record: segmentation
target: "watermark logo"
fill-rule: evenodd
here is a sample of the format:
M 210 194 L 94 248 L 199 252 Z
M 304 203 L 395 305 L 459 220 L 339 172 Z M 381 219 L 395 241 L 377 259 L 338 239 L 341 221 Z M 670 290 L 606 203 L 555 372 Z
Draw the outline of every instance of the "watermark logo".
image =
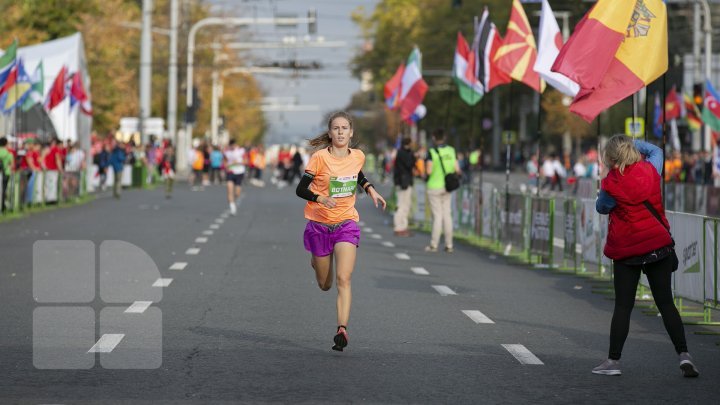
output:
M 121 241 L 103 241 L 97 250 L 94 242 L 85 240 L 39 240 L 33 245 L 33 295 L 37 304 L 33 312 L 33 365 L 40 369 L 89 369 L 95 367 L 98 359 L 101 367 L 109 369 L 156 369 L 162 365 L 162 314 L 159 308 L 151 306 L 162 300 L 162 288 L 157 288 L 160 272 L 149 255 L 137 246 Z

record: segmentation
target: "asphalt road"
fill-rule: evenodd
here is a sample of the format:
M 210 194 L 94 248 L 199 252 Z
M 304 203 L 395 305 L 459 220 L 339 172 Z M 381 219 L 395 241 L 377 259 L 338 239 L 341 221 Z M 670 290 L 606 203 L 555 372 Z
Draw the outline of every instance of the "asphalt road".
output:
M 375 209 L 367 197 L 357 199 L 364 230 L 353 280 L 353 305 L 349 327 L 350 343 L 343 353 L 330 350 L 335 329 L 335 289 L 323 293 L 317 286 L 302 244 L 303 204 L 291 189 L 246 187 L 237 217 L 227 216 L 223 188 L 217 185 L 195 193 L 182 184 L 170 201 L 159 191 L 127 191 L 119 201 L 104 197 L 85 205 L 51 211 L 0 224 L 0 395 L 0 403 L 350 403 L 712 403 L 720 396 L 720 337 L 693 334 L 699 327 L 686 327 L 689 346 L 701 372 L 699 379 L 683 379 L 671 344 L 658 317 L 645 315 L 636 307 L 622 362 L 622 377 L 596 376 L 589 371 L 606 357 L 612 302 L 604 295 L 594 294 L 589 280 L 511 264 L 491 253 L 457 243 L 455 254 L 423 252 L 429 235 L 394 238 L 389 216 Z M 98 266 L 95 286 L 108 275 L 135 281 L 138 298 L 163 292 L 137 319 L 122 313 L 131 303 L 104 302 L 101 290 L 90 303 L 50 304 L 37 301 L 38 291 L 33 289 L 33 248 L 39 240 L 59 241 L 86 240 L 102 251 L 103 241 L 124 241 L 144 251 L 159 270 L 138 276 L 139 261 L 128 258 L 113 268 Z M 61 363 L 73 355 L 90 361 L 82 369 L 39 369 L 53 352 Z M 79 278 L 65 277 L 51 283 L 51 291 L 65 291 L 85 282 Z M 99 353 L 84 354 L 94 345 L 72 335 L 89 330 L 93 342 L 108 334 Z M 84 325 L 80 316 L 64 315 L 62 308 L 85 308 L 96 324 Z M 165 287 L 147 287 L 156 278 L 164 279 Z M 96 264 L 104 263 L 100 252 Z

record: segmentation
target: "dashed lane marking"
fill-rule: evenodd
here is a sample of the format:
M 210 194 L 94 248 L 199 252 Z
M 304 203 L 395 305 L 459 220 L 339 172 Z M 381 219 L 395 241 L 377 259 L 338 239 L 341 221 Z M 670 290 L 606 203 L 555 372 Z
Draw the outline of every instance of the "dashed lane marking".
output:
M 411 267 L 411 270 L 414 274 L 419 275 L 429 275 L 429 273 L 425 268 L 421 267 Z
M 220 228 L 220 225 L 216 224 L 212 224 L 208 227 L 211 229 L 216 230 Z
M 220 224 L 222 224 L 226 221 L 222 218 L 219 218 L 215 220 L 215 223 Z
M 207 237 L 199 237 L 195 239 L 196 244 L 197 243 L 207 243 L 208 239 Z
M 137 313 L 141 314 L 145 312 L 152 304 L 152 301 L 135 301 L 132 305 L 125 310 L 124 313 Z
M 409 255 L 405 253 L 395 253 L 395 257 L 400 260 L 409 260 L 411 259 Z
M 519 344 L 502 344 L 503 347 L 518 360 L 521 364 L 532 365 L 543 365 L 544 363 L 531 352 L 523 345 Z
M 88 352 L 89 353 L 108 353 L 112 352 L 114 348 L 118 345 L 123 338 L 124 338 L 125 334 L 103 334 L 100 338 L 95 345 L 92 346 Z
M 432 286 L 441 296 L 456 295 L 458 294 L 449 287 L 445 285 L 432 285 Z
M 360 227 L 364 227 L 365 225 L 366 224 L 362 221 L 359 221 L 358 224 Z
M 372 234 L 369 236 L 373 239 L 382 239 L 382 236 L 378 234 Z
M 200 252 L 200 248 L 188 248 L 186 252 L 187 255 L 198 255 Z
M 214 234 L 214 231 L 212 230 L 206 230 L 202 232 L 204 234 L 202 235 L 206 235 L 209 236 Z
M 479 324 L 494 324 L 495 322 L 493 321 L 480 311 L 476 310 L 462 310 L 463 313 L 476 323 Z
M 167 287 L 172 283 L 173 279 L 171 278 L 159 278 L 153 283 L 152 287 Z
M 393 248 L 395 247 L 395 244 L 393 242 L 387 241 L 383 241 L 381 244 L 386 247 Z
M 366 228 L 363 228 L 363 231 L 368 233 L 372 233 L 373 231 L 373 229 L 368 227 L 364 227 Z
M 187 264 L 186 262 L 177 262 L 175 263 L 169 267 L 169 270 L 173 270 L 180 271 L 184 270 L 186 268 Z

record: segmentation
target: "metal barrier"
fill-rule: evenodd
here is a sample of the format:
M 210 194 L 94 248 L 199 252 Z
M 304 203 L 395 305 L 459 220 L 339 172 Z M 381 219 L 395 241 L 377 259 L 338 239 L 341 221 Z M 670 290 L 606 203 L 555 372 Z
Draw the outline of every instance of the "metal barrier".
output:
M 612 261 L 602 254 L 607 236 L 608 216 L 596 213 L 594 198 L 542 197 L 526 194 L 501 192 L 491 184 L 481 184 L 476 180 L 456 190 L 454 201 L 454 222 L 456 234 L 513 259 L 540 267 L 608 281 L 612 279 Z M 718 269 L 720 265 L 718 231 L 720 220 L 698 215 L 670 211 L 666 212 L 676 244 L 680 265 L 673 277 L 673 291 L 676 297 L 676 303 L 686 324 L 719 325 L 711 319 L 712 309 L 720 308 Z M 416 182 L 413 212 L 414 223 L 420 227 L 429 230 L 432 222 L 424 183 Z M 638 293 L 638 299 L 650 300 L 647 280 L 643 275 Z M 693 311 L 684 305 L 683 299 L 703 303 L 701 311 Z M 684 197 L 682 205 L 697 204 Z M 674 188 L 684 193 L 689 187 Z M 612 293 L 605 282 L 605 293 Z M 696 322 L 688 318 L 703 318 Z M 653 310 L 653 304 L 646 307 Z

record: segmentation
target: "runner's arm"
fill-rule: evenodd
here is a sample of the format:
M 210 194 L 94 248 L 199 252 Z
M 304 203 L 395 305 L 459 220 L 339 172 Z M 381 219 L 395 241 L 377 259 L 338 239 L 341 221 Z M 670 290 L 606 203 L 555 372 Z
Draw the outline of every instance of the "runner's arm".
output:
M 363 190 L 367 192 L 370 186 L 374 188 L 374 185 L 368 181 L 361 169 L 358 174 L 358 184 Z
M 296 195 L 299 197 L 312 202 L 316 202 L 319 196 L 311 191 L 309 187 L 314 177 L 311 173 L 305 172 L 301 178 L 299 183 L 296 189 Z

